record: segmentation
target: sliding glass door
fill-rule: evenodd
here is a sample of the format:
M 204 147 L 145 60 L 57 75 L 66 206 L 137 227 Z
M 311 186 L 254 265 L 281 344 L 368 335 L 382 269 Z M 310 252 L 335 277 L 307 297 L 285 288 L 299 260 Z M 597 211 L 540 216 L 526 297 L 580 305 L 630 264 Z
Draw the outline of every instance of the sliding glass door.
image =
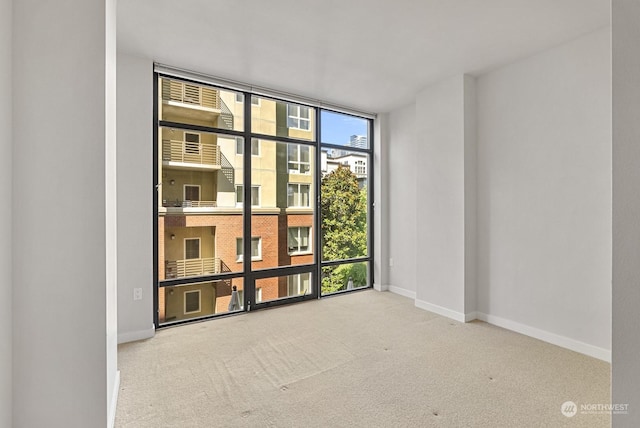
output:
M 371 120 L 333 112 L 309 105 L 263 96 L 162 73 L 155 73 L 154 154 L 154 251 L 156 294 L 156 325 L 161 326 L 303 300 L 371 285 L 370 134 Z

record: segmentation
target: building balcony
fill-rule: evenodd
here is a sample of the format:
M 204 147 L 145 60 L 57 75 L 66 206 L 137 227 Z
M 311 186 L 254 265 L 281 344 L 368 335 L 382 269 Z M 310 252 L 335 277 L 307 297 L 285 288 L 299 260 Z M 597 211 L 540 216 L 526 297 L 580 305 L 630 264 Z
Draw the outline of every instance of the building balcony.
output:
M 197 259 L 173 260 L 167 260 L 165 263 L 165 279 L 172 279 L 186 277 L 220 273 L 222 269 L 222 261 L 218 258 L 199 258 Z
M 170 79 L 163 79 L 162 88 L 162 102 L 171 105 L 184 105 L 184 107 L 198 107 L 219 112 L 221 108 L 221 101 L 219 91 L 213 88 L 202 86 L 195 84 L 185 83 Z
M 212 126 L 230 129 L 234 129 L 234 120 L 233 115 L 222 99 L 218 90 L 210 87 L 163 78 L 162 83 L 162 99 L 161 120 L 175 121 L 199 125 Z
M 186 169 L 203 169 L 216 170 L 221 168 L 221 152 L 219 146 L 210 144 L 173 140 L 163 140 L 162 149 L 162 161 L 164 166 Z
M 166 209 L 163 211 L 169 214 L 205 213 L 213 212 L 217 205 L 217 201 L 191 200 L 162 200 L 162 207 Z

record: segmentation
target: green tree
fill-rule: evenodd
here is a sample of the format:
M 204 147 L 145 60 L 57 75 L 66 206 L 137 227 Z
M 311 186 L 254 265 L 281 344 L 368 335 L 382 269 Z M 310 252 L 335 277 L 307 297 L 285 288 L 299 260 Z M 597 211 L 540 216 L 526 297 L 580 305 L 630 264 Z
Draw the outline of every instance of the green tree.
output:
M 360 189 L 356 177 L 348 167 L 340 166 L 323 178 L 321 185 L 322 245 L 324 260 L 334 260 L 347 259 L 367 255 L 367 193 L 366 188 Z M 366 267 L 364 281 L 360 282 L 362 275 L 361 263 L 357 264 L 323 268 L 322 291 L 326 293 L 336 291 L 345 287 L 350 276 L 356 284 L 366 284 Z

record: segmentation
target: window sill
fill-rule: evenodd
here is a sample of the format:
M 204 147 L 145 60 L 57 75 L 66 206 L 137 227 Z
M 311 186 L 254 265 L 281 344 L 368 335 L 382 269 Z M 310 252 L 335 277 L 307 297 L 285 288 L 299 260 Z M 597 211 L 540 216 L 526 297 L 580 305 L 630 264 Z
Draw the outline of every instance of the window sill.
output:
M 289 207 L 287 208 L 286 209 L 286 213 L 293 214 L 313 214 L 313 208 L 311 207 Z
M 264 259 L 261 257 L 253 257 L 252 256 L 251 261 L 261 261 Z M 236 263 L 243 263 L 243 258 L 240 258 L 236 260 Z
M 291 256 L 295 256 L 312 255 L 313 253 L 313 251 L 302 251 L 298 252 L 289 252 L 288 254 Z

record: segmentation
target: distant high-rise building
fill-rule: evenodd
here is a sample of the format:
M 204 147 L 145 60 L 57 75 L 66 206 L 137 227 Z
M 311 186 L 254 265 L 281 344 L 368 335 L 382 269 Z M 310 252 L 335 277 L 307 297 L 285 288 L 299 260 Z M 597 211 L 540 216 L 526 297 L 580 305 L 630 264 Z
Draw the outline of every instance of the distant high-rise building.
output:
M 367 136 L 361 135 L 351 135 L 349 141 L 345 145 L 345 147 L 350 147 L 364 149 L 368 148 L 367 141 Z M 346 156 L 350 154 L 351 152 L 347 150 L 338 150 L 334 149 L 328 153 L 329 158 L 337 158 Z
M 367 136 L 361 135 L 352 135 L 349 142 L 346 146 L 366 149 L 367 147 Z

